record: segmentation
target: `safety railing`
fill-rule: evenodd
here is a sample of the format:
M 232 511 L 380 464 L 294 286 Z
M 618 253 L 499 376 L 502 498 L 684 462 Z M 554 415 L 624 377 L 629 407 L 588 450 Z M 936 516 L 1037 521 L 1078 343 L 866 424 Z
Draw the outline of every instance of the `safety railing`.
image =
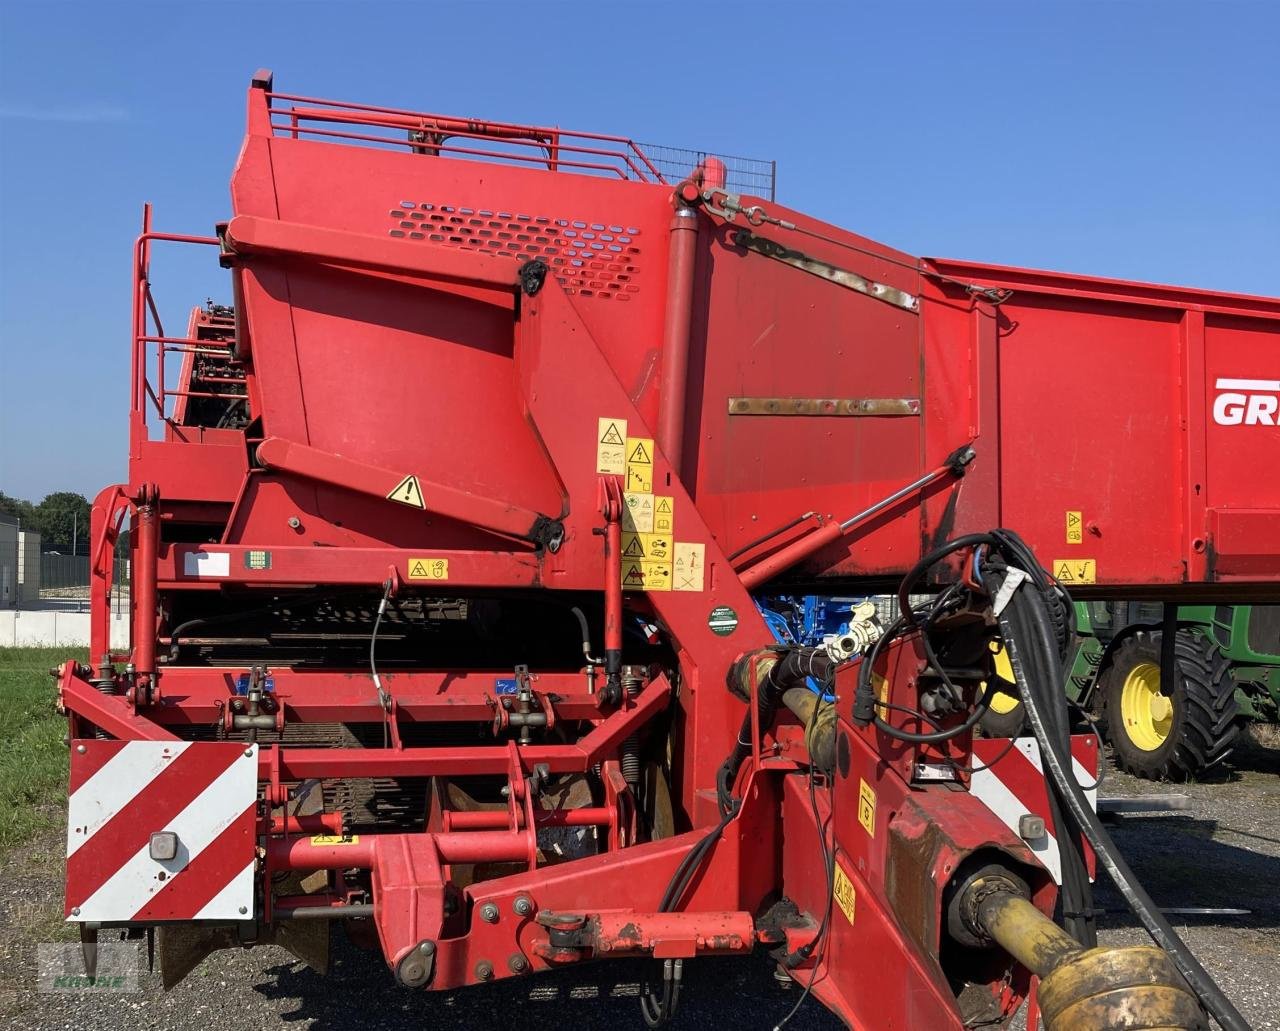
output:
M 219 238 L 156 232 L 151 229 L 152 212 L 150 204 L 145 204 L 143 214 L 143 227 L 135 245 L 133 274 L 130 427 L 134 442 L 148 440 L 147 417 L 152 409 L 162 423 L 172 422 L 173 416 L 166 410 L 169 399 L 200 397 L 225 398 L 225 395 L 182 389 L 182 383 L 172 389 L 166 382 L 166 360 L 169 356 L 208 352 L 211 347 L 228 354 L 230 345 L 220 346 L 199 337 L 177 337 L 166 335 L 150 283 L 151 246 L 155 242 L 163 242 L 218 247 Z M 155 360 L 155 382 L 148 373 L 153 349 Z
M 296 139 L 313 138 L 387 147 L 429 156 L 455 156 L 578 172 L 644 183 L 666 184 L 688 177 L 710 157 L 705 151 L 657 146 L 658 158 L 627 137 L 599 133 L 471 119 L 272 92 L 267 94 L 272 134 Z M 729 169 L 728 187 L 773 200 L 777 165 L 772 161 L 715 155 Z

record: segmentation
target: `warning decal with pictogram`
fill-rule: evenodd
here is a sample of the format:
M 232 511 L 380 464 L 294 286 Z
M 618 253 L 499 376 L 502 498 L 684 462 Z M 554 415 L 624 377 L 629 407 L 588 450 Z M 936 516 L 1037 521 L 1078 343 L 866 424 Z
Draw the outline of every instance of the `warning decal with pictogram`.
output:
M 629 492 L 624 494 L 624 503 L 622 515 L 622 524 L 625 531 L 636 533 L 645 533 L 652 532 L 654 528 L 654 499 L 652 494 Z
M 426 506 L 423 497 L 420 483 L 417 477 L 411 474 L 405 477 L 386 495 L 387 499 L 412 507 L 425 510 Z
M 653 532 L 671 534 L 674 530 L 674 517 L 675 501 L 673 496 L 655 496 Z
M 705 545 L 701 543 L 683 542 L 676 542 L 674 546 L 674 577 L 673 590 L 678 591 L 700 592 L 704 590 Z
M 625 490 L 633 492 L 651 493 L 653 488 L 653 459 L 654 443 L 652 438 L 628 438 L 626 442 L 626 471 Z
M 1096 559 L 1054 559 L 1051 567 L 1054 578 L 1064 585 L 1077 584 L 1095 584 L 1097 579 Z
M 599 418 L 596 439 L 596 473 L 621 475 L 625 474 L 627 419 Z
M 414 557 L 409 560 L 407 571 L 407 578 L 411 580 L 435 580 L 440 581 L 449 579 L 449 559 L 434 557 Z

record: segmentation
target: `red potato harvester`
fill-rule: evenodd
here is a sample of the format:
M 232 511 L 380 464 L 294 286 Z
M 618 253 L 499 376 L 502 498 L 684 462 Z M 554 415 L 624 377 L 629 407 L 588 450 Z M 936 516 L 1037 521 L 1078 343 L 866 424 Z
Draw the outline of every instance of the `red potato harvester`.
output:
M 1280 301 L 909 256 L 791 210 L 772 199 L 772 165 L 642 148 L 625 138 L 455 118 L 280 94 L 262 72 L 248 91 L 248 129 L 232 179 L 232 216 L 209 238 L 144 229 L 135 252 L 129 482 L 102 491 L 93 506 L 93 667 L 68 662 L 57 673 L 72 744 L 66 918 L 81 925 L 88 959 L 103 926 L 153 934 L 166 986 L 216 948 L 276 942 L 323 970 L 334 919 L 378 949 L 405 987 L 445 989 L 612 957 L 654 958 L 642 1015 L 656 1027 L 676 1010 L 684 961 L 759 949 L 852 1027 L 956 1028 L 1005 1022 L 1029 994 L 1051 1028 L 1244 1024 L 1142 891 L 1098 824 L 1088 796 L 1098 742 L 1072 730 L 1059 687 L 1076 595 L 1275 599 L 1280 565 L 1280 480 L 1255 475 L 1278 461 Z M 171 242 L 208 247 L 230 275 L 229 303 L 196 309 L 185 336 L 166 336 L 148 283 L 152 249 Z M 883 620 L 852 609 L 846 632 L 807 647 L 770 628 L 765 600 L 781 595 L 896 597 Z M 1155 945 L 1097 948 L 1088 885 L 1096 862 L 1119 884 Z M 973 740 L 1001 646 L 1027 708 L 1035 739 Z M 113 552 L 128 517 L 132 645 L 119 653 L 108 644 Z

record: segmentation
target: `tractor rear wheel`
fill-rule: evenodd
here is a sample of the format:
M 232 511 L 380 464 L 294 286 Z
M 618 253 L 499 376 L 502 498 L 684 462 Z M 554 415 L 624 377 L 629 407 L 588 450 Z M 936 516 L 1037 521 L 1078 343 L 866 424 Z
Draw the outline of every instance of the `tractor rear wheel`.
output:
M 1176 632 L 1175 649 L 1178 676 L 1171 690 L 1161 684 L 1161 632 L 1141 630 L 1119 644 L 1098 680 L 1106 724 L 1116 764 L 1129 773 L 1152 780 L 1185 780 L 1200 776 L 1228 756 L 1242 727 L 1228 661 L 1214 640 L 1196 629 L 1184 628 Z

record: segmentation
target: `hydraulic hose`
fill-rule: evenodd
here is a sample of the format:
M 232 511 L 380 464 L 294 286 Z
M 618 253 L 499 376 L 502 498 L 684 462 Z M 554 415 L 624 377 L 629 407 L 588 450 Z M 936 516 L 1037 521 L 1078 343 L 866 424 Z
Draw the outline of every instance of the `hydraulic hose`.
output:
M 1044 765 L 1072 817 L 1094 849 L 1100 863 L 1109 875 L 1129 907 L 1155 942 L 1165 950 L 1200 1001 L 1226 1031 L 1249 1031 L 1249 1025 L 1190 951 L 1139 883 L 1128 865 L 1119 853 L 1092 809 L 1059 748 L 1059 740 L 1054 732 L 1053 719 L 1044 704 L 1045 700 L 1027 677 L 1031 643 L 1025 635 L 1025 626 L 1016 626 L 1012 611 L 1021 612 L 1023 606 L 1036 605 L 1036 596 L 1015 591 L 1015 596 L 999 617 L 1014 676 L 1034 734 L 1040 746 Z M 1045 679 L 1044 684 L 1049 690 L 1060 691 L 1061 666 L 1057 663 L 1057 679 Z M 1042 645 L 1045 637 L 1042 625 L 1039 635 Z M 1049 653 L 1057 659 L 1056 649 Z
M 962 693 L 950 678 L 936 654 L 927 631 L 933 617 L 948 596 L 948 591 L 936 600 L 930 616 L 921 623 L 910 601 L 910 594 L 931 567 L 957 551 L 983 545 L 997 546 L 999 542 L 993 534 L 971 533 L 950 541 L 924 556 L 903 578 L 898 591 L 900 614 L 886 632 L 873 644 L 859 671 L 852 714 L 855 723 L 864 726 L 874 722 L 878 729 L 890 737 L 912 744 L 939 744 L 964 734 L 976 726 L 988 710 L 991 698 L 995 692 L 994 683 L 989 683 L 968 717 L 958 725 L 940 730 L 916 733 L 903 730 L 882 719 L 876 712 L 878 702 L 871 681 L 872 671 L 881 652 L 891 640 L 908 627 L 921 629 L 920 640 L 930 667 L 938 676 L 954 698 L 961 699 Z
M 1057 839 L 1065 846 L 1062 850 L 1063 918 L 1068 930 L 1087 947 L 1096 945 L 1096 925 L 1093 913 L 1092 892 L 1082 852 L 1080 828 L 1061 798 L 1061 793 L 1050 780 L 1047 793 L 1050 819 Z M 1020 594 L 1016 588 L 1013 598 L 1001 614 L 1012 630 L 1011 636 L 1021 642 L 1025 674 L 1032 669 L 1036 674 L 1026 676 L 1029 683 L 1059 685 L 1063 682 L 1055 630 L 1048 616 L 1043 592 Z M 1071 769 L 1069 718 L 1064 691 L 1057 690 L 1040 700 L 1052 749 L 1064 768 Z M 987 574 L 993 581 L 1003 577 L 1003 572 L 991 568 Z
M 829 678 L 835 664 L 824 648 L 807 647 L 784 650 L 756 685 L 758 723 L 762 731 L 771 725 L 778 706 L 789 689 L 805 686 L 806 679 L 811 677 L 822 683 Z M 739 731 L 733 748 L 717 775 L 717 793 L 722 813 L 726 811 L 738 772 L 752 748 L 752 716 L 748 710 Z M 749 698 L 749 684 L 753 666 L 762 656 L 757 652 L 742 656 L 729 672 L 730 689 Z

